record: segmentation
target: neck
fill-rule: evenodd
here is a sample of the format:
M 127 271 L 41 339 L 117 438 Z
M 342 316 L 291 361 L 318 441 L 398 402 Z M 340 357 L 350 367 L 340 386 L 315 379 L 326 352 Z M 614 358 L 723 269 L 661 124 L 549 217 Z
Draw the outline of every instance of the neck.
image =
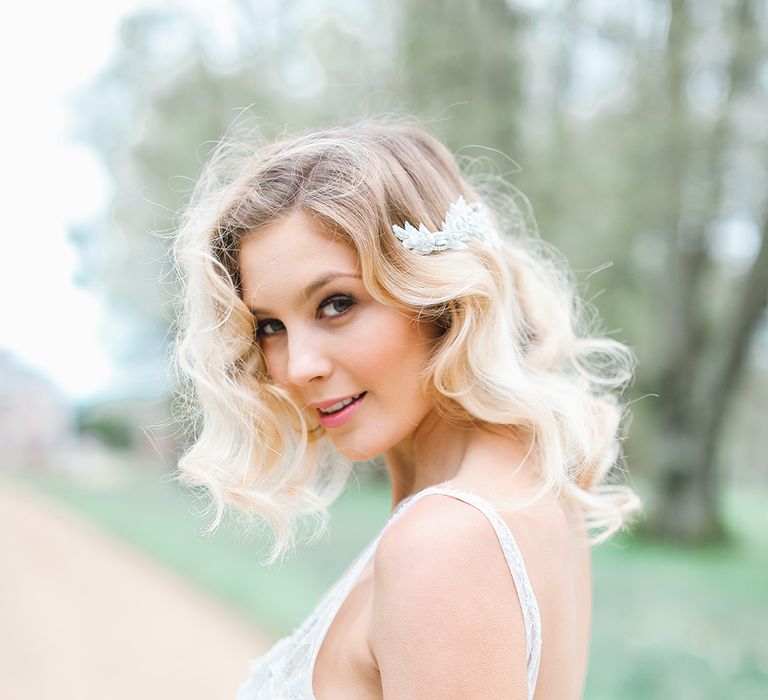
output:
M 454 478 L 458 472 L 470 441 L 472 432 L 452 425 L 433 411 L 422 422 L 411 435 L 386 453 L 385 460 L 391 483 L 393 508 L 406 497 L 429 486 Z
M 457 486 L 469 489 L 478 488 L 491 493 L 500 488 L 509 489 L 511 480 L 514 491 L 532 489 L 537 480 L 535 458 L 530 450 L 530 440 L 512 430 L 500 428 L 492 431 L 474 426 L 461 427 L 448 422 L 434 411 L 430 413 L 410 436 L 384 455 L 392 491 L 392 509 L 405 498 L 430 486 L 450 480 Z
M 386 453 L 385 460 L 391 483 L 393 509 L 405 498 L 427 487 L 450 480 L 457 486 L 486 488 L 493 492 L 494 487 L 509 484 L 509 480 L 532 483 L 529 479 L 534 478 L 533 459 L 528 450 L 530 442 L 508 429 L 489 430 L 474 426 L 459 426 L 449 423 L 433 410 L 410 436 Z

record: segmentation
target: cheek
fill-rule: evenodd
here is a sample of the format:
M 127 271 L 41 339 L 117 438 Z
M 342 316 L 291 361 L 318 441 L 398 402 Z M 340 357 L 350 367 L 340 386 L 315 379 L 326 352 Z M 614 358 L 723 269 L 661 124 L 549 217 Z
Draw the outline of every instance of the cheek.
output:
M 378 341 L 360 345 L 354 359 L 350 358 L 356 367 L 363 370 L 368 377 L 376 378 L 380 391 L 387 395 L 396 395 L 403 398 L 421 393 L 421 383 L 420 378 L 431 354 L 432 341 L 425 337 L 416 326 L 403 317 L 397 316 L 377 325 L 376 331 L 367 336 Z
M 361 348 L 357 353 L 350 353 L 350 359 L 359 373 L 364 374 L 369 377 L 385 376 L 392 372 L 392 363 L 397 359 L 390 349 L 383 345 L 378 346 L 366 349 Z
M 264 362 L 266 372 L 270 380 L 276 384 L 283 385 L 286 383 L 286 367 L 285 360 L 281 351 L 274 341 L 268 341 L 261 344 L 261 352 Z

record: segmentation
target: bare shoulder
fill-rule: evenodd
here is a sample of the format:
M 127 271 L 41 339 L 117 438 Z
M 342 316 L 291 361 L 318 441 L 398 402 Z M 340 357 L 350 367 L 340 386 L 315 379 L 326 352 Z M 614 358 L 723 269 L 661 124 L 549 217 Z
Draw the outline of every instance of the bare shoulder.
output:
M 371 646 L 380 669 L 385 698 L 390 697 L 527 697 L 525 630 L 517 592 L 496 533 L 485 515 L 469 504 L 446 495 L 432 494 L 421 499 L 390 524 L 381 537 L 374 559 L 374 586 L 370 638 Z
M 499 548 L 495 533 L 486 516 L 474 507 L 453 497 L 441 494 L 433 494 L 422 498 L 391 524 L 381 536 L 375 556 L 376 567 L 382 575 L 397 569 L 400 575 L 407 569 L 430 578 L 437 578 L 440 573 L 456 573 L 450 567 L 458 567 L 468 575 L 473 568 L 470 564 L 483 562 L 484 556 Z

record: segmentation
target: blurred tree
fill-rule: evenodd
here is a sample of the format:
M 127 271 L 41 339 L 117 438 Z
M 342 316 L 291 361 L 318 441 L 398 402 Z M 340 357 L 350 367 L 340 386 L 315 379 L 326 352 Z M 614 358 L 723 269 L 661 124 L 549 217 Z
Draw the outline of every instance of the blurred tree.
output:
M 524 75 L 520 69 L 523 57 L 523 38 L 527 25 L 526 18 L 503 0 L 490 0 L 482 3 L 457 0 L 402 0 L 400 4 L 401 21 L 398 36 L 398 64 L 390 79 L 393 90 L 403 99 L 407 109 L 430 119 L 432 128 L 457 149 L 480 138 L 483 144 L 503 153 L 518 153 L 524 125 L 519 124 Z M 449 119 L 448 110 L 456 111 L 456 117 Z
M 171 315 L 164 307 L 168 297 L 158 291 L 158 283 L 166 247 L 154 231 L 170 228 L 175 196 L 167 179 L 160 188 L 155 186 L 158 171 L 142 167 L 141 157 L 156 165 L 161 159 L 143 153 L 135 156 L 137 145 L 153 128 L 146 107 L 159 97 L 165 82 L 174 82 L 180 61 L 195 62 L 190 56 L 195 50 L 193 29 L 185 17 L 148 9 L 129 17 L 120 26 L 119 45 L 108 67 L 78 100 L 79 136 L 99 153 L 112 179 L 112 205 L 104 219 L 72 233 L 91 260 L 106 260 L 102 265 L 88 265 L 83 274 L 108 297 L 113 333 L 116 337 L 120 359 L 125 367 L 155 365 L 162 359 Z M 198 145 L 206 138 L 216 138 L 210 126 L 210 110 L 207 105 L 200 115 L 183 114 L 157 141 L 156 151 L 168 159 L 164 169 L 175 168 L 175 174 L 195 176 L 196 171 L 189 163 L 195 159 L 195 149 L 179 146 L 194 139 Z M 205 95 L 202 84 L 197 95 Z
M 130 420 L 126 416 L 119 413 L 108 413 L 89 411 L 81 411 L 78 417 L 78 429 L 81 434 L 94 437 L 109 447 L 125 450 L 133 446 L 134 434 L 135 429 Z
M 764 137 L 739 124 L 739 110 L 765 114 L 766 100 L 758 89 L 759 72 L 768 54 L 760 39 L 761 26 L 758 3 L 745 0 L 720 5 L 720 14 L 694 17 L 694 5 L 681 0 L 673 0 L 665 52 L 647 64 L 659 80 L 648 85 L 658 93 L 647 102 L 660 110 L 663 118 L 657 125 L 655 185 L 651 191 L 657 204 L 657 226 L 666 238 L 663 273 L 655 295 L 658 322 L 655 348 L 656 372 L 641 377 L 643 387 L 660 386 L 661 397 L 656 414 L 656 501 L 649 528 L 661 537 L 690 542 L 712 539 L 723 535 L 718 513 L 716 447 L 728 406 L 745 361 L 751 338 L 768 300 L 768 215 L 765 198 L 728 190 L 728 179 L 746 180 L 747 175 L 730 161 L 735 152 L 748 150 L 760 153 L 763 164 L 768 160 Z M 714 248 L 715 237 L 725 235 L 716 226 L 737 214 L 745 215 L 761 230 L 760 242 L 749 267 L 731 280 L 722 280 L 723 261 L 717 259 Z M 724 89 L 714 116 L 705 121 L 693 114 L 691 90 L 701 70 L 718 71 Z M 713 20 L 725 47 L 721 66 L 691 60 L 711 41 Z

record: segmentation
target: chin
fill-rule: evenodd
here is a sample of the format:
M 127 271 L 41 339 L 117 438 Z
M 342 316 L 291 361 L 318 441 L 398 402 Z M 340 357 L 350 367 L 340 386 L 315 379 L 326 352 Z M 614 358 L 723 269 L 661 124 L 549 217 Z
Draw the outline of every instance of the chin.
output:
M 336 445 L 334 442 L 334 447 L 341 456 L 350 461 L 357 462 L 361 462 L 371 460 L 386 452 L 383 450 L 367 449 L 355 446 L 341 445 Z
M 341 439 L 337 441 L 331 440 L 331 442 L 337 452 L 343 457 L 348 460 L 356 462 L 368 461 L 380 456 L 388 451 L 392 446 L 389 442 L 380 440 L 345 440 Z

